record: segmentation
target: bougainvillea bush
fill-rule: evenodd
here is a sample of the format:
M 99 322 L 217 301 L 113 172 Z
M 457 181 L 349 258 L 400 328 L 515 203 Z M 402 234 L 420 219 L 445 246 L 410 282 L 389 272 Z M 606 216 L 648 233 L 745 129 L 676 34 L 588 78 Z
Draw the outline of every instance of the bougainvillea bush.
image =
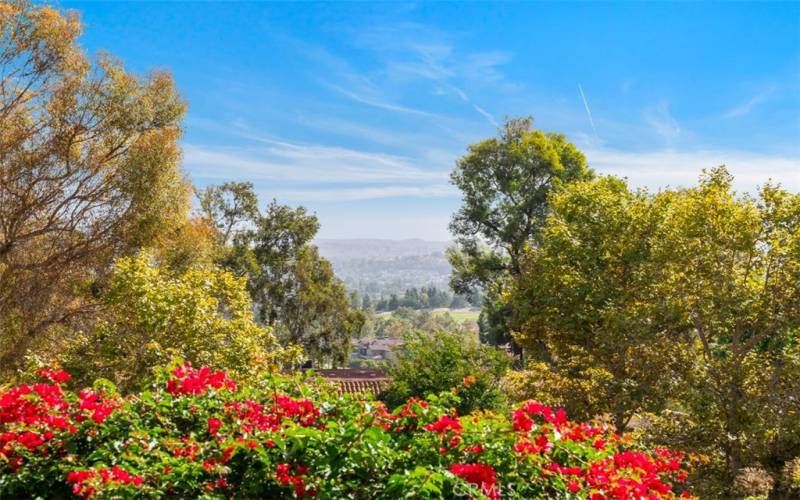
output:
M 127 498 L 131 497 L 220 498 L 311 498 L 574 498 L 609 499 L 691 497 L 684 485 L 686 460 L 683 454 L 663 449 L 643 450 L 599 425 L 570 422 L 563 410 L 527 401 L 509 417 L 484 412 L 460 417 L 453 412 L 460 388 L 426 400 L 413 399 L 391 412 L 379 402 L 337 395 L 306 376 L 289 377 L 269 373 L 249 386 L 237 385 L 226 373 L 183 363 L 160 370 L 150 390 L 123 397 L 116 394 L 111 383 L 100 381 L 91 389 L 69 390 L 70 374 L 50 368 L 38 372 L 43 381 L 0 390 L 0 498 L 35 497 Z

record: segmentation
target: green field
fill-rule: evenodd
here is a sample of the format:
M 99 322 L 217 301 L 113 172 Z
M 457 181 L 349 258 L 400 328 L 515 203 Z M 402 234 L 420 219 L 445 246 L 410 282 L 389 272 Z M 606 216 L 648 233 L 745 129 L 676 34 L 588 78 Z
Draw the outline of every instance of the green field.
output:
M 454 319 L 454 320 L 460 323 L 466 321 L 473 321 L 477 322 L 480 312 L 479 310 L 462 309 L 454 310 L 442 309 L 438 309 L 433 312 L 439 313 L 443 313 L 448 312 Z
M 440 308 L 438 309 L 428 310 L 434 314 L 441 314 L 448 313 L 456 322 L 461 323 L 465 321 L 473 321 L 477 322 L 480 312 L 479 310 L 463 309 L 452 310 L 445 308 Z M 388 318 L 394 313 L 386 311 L 377 313 L 375 317 L 382 318 Z

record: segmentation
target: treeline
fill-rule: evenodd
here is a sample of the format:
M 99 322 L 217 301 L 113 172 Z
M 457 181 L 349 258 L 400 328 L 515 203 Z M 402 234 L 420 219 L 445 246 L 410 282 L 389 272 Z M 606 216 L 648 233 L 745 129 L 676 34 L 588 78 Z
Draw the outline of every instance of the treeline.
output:
M 476 290 L 467 297 L 459 294 L 454 294 L 447 290 L 440 289 L 436 287 L 427 287 L 419 288 L 413 287 L 406 290 L 402 296 L 395 294 L 374 298 L 369 295 L 365 295 L 359 301 L 359 296 L 355 291 L 351 296 L 351 304 L 355 307 L 359 307 L 365 311 L 374 310 L 378 312 L 395 311 L 400 308 L 407 308 L 417 310 L 443 308 L 458 309 L 480 305 L 480 291 Z
M 456 321 L 451 315 L 445 312 L 440 314 L 425 310 L 415 310 L 402 307 L 396 310 L 394 314 L 380 317 L 370 316 L 367 319 L 361 332 L 363 337 L 371 337 L 400 339 L 410 332 L 447 332 L 472 338 L 477 340 L 475 333 L 470 325 Z

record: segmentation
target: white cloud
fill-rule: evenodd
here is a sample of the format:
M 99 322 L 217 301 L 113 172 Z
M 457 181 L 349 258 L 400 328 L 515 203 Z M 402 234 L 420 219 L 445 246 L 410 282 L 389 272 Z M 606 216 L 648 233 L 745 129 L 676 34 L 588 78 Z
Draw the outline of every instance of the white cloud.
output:
M 633 186 L 646 187 L 654 190 L 668 186 L 689 186 L 695 184 L 703 168 L 709 168 L 725 164 L 734 177 L 734 185 L 738 190 L 754 192 L 756 188 L 771 179 L 782 184 L 784 188 L 795 192 L 800 191 L 800 158 L 795 158 L 732 150 L 708 150 L 686 151 L 664 150 L 645 152 L 630 152 L 601 148 L 585 150 L 587 161 L 600 173 L 627 177 Z
M 491 113 L 468 96 L 461 88 L 466 84 L 484 85 L 491 84 L 496 88 L 503 83 L 503 75 L 499 67 L 510 62 L 513 56 L 506 51 L 468 52 L 458 51 L 448 35 L 433 28 L 415 23 L 399 23 L 391 26 L 363 30 L 356 33 L 353 40 L 356 46 L 371 53 L 379 63 L 378 69 L 363 73 L 354 69 L 346 62 L 322 49 L 313 49 L 305 52 L 309 55 L 322 60 L 333 69 L 322 84 L 355 101 L 380 109 L 436 119 L 439 125 L 448 118 L 439 115 L 397 103 L 398 96 L 409 91 L 413 83 L 426 82 L 433 85 L 431 92 L 435 95 L 454 94 L 467 104 L 490 124 L 496 128 L 497 123 Z
M 592 115 L 588 102 L 585 96 L 584 92 L 580 83 L 578 83 L 578 87 L 580 95 L 582 99 L 587 115 L 596 139 L 599 141 L 599 138 Z
M 193 176 L 210 179 L 236 178 L 296 182 L 341 183 L 357 183 L 387 181 L 428 182 L 445 180 L 449 170 L 427 170 L 414 166 L 411 159 L 392 155 L 359 151 L 345 148 L 315 145 L 299 145 L 273 140 L 268 148 L 220 148 L 189 144 L 184 146 L 184 163 Z
M 361 95 L 358 93 L 344 89 L 335 85 L 329 85 L 330 88 L 343 95 L 357 102 L 377 108 L 408 114 L 416 115 L 431 118 L 441 118 L 441 117 L 433 113 L 412 108 L 385 101 L 367 96 Z
M 462 100 L 467 103 L 471 105 L 473 109 L 486 119 L 488 123 L 492 125 L 496 128 L 500 127 L 498 123 L 490 113 L 472 101 L 463 90 L 456 86 L 452 85 L 450 87 L 455 94 Z
M 304 190 L 281 190 L 263 194 L 282 200 L 308 202 L 342 202 L 377 199 L 394 198 L 450 198 L 459 196 L 458 190 L 449 184 L 438 184 L 422 186 L 392 186 L 362 187 L 338 189 Z

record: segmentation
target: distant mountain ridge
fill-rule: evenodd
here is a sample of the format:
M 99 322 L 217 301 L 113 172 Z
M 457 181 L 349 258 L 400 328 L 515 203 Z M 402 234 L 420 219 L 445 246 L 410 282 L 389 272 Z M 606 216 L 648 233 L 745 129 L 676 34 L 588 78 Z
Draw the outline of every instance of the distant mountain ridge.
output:
M 313 242 L 319 248 L 320 254 L 331 262 L 338 277 L 346 284 L 349 289 L 374 296 L 389 295 L 393 293 L 402 294 L 406 288 L 432 286 L 443 289 L 447 288 L 451 269 L 444 252 L 451 243 L 443 241 L 430 241 L 419 239 L 391 240 L 381 239 L 318 239 Z
M 430 241 L 419 239 L 392 240 L 384 239 L 318 239 L 314 241 L 323 256 L 332 261 L 336 259 L 373 258 L 382 258 L 401 257 L 421 255 L 427 255 L 435 253 L 443 253 L 451 242 L 443 241 Z

